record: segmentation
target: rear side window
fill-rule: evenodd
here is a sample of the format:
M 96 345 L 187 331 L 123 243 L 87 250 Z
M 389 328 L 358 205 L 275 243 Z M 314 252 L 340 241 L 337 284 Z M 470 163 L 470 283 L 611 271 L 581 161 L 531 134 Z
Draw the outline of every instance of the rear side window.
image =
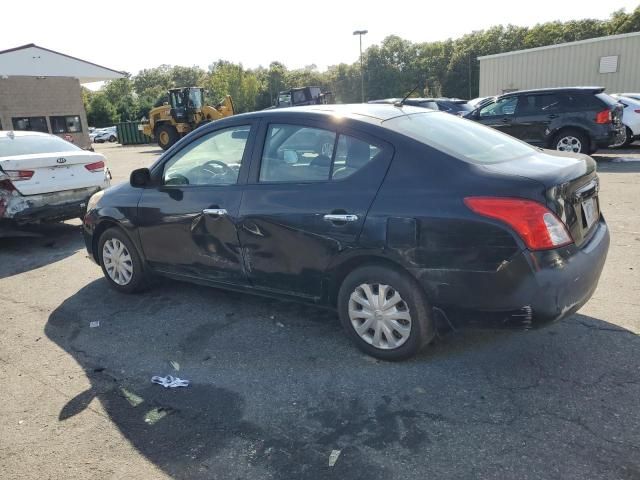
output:
M 560 98 L 555 94 L 544 94 L 540 95 L 530 95 L 522 96 L 518 104 L 518 114 L 524 115 L 531 114 L 541 114 L 558 111 L 560 108 Z
M 80 148 L 58 137 L 52 136 L 41 136 L 37 135 L 17 136 L 13 138 L 9 137 L 0 137 L 0 157 L 34 154 L 67 152 L 72 151 L 81 150 Z
M 481 124 L 452 115 L 443 113 L 427 112 L 396 117 L 382 122 L 384 126 L 462 160 L 476 164 L 492 164 L 511 160 L 533 154 L 536 150 L 529 145 L 499 131 Z
M 269 127 L 262 158 L 259 178 L 260 182 L 311 182 L 346 179 L 356 173 L 382 152 L 381 148 L 354 137 L 319 128 L 280 124 L 274 124 Z
M 262 158 L 259 178 L 261 182 L 292 182 L 325 181 L 329 179 L 336 138 L 336 133 L 328 130 L 296 125 L 274 124 L 269 126 Z
M 570 111 L 598 111 L 603 109 L 606 105 L 596 95 L 590 94 L 565 94 L 561 95 L 561 99 L 563 110 Z

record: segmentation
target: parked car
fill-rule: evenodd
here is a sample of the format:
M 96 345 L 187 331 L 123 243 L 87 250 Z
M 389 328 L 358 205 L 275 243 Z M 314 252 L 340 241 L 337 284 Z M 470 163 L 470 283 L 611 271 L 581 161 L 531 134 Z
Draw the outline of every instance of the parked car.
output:
M 110 183 L 110 174 L 105 166 L 103 155 L 85 150 L 54 135 L 30 131 L 0 131 L 0 225 L 8 223 L 20 224 L 44 221 L 57 221 L 80 217 L 84 215 L 89 198 L 95 193 L 108 187 Z
M 477 97 L 475 98 L 467 101 L 467 106 L 472 107 L 468 110 L 471 111 L 478 107 L 480 104 L 491 97 Z M 466 115 L 467 114 L 463 115 L 466 116 Z
M 472 110 L 471 106 L 469 106 L 467 100 L 452 98 L 406 98 L 403 103 L 405 105 L 414 106 L 447 112 L 452 114 L 461 115 Z M 380 104 L 397 104 L 404 100 L 401 98 L 387 98 L 389 99 L 373 100 L 367 103 Z
M 640 100 L 635 100 L 635 99 L 615 94 L 611 96 L 616 99 L 623 107 L 623 111 L 622 122 L 625 127 L 625 139 L 621 146 L 626 147 L 634 141 L 640 139 Z
M 616 93 L 618 94 L 613 94 L 613 96 L 620 97 L 624 97 L 629 98 L 640 101 L 640 93 Z
M 435 336 L 437 316 L 461 324 L 462 312 L 473 312 L 473 319 L 527 328 L 571 315 L 589 299 L 596 287 L 609 246 L 609 231 L 600 210 L 596 164 L 590 157 L 537 149 L 508 135 L 456 116 L 414 107 L 373 104 L 315 106 L 268 110 L 230 117 L 205 125 L 183 138 L 149 167 L 132 171 L 130 181 L 92 196 L 84 223 L 84 237 L 89 256 L 101 266 L 109 286 L 125 294 L 145 289 L 154 274 L 246 292 L 303 301 L 335 308 L 349 337 L 366 353 L 385 359 L 402 359 L 413 355 Z M 317 152 L 317 138 L 331 136 L 334 145 L 328 153 Z
M 95 132 L 93 135 L 92 142 L 97 143 L 103 143 L 108 142 L 113 143 L 118 141 L 117 130 L 115 126 L 113 127 L 108 127 Z
M 622 109 L 614 98 L 604 93 L 604 87 L 574 87 L 516 91 L 494 97 L 482 103 L 466 117 L 497 129 L 536 146 L 575 153 L 591 153 L 597 150 L 624 141 L 624 127 L 622 123 Z

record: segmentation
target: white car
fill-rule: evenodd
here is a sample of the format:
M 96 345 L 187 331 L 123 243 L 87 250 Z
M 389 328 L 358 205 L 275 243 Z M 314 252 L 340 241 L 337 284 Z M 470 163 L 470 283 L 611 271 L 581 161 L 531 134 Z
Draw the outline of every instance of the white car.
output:
M 113 127 L 109 127 L 98 130 L 94 132 L 93 136 L 90 135 L 92 142 L 97 143 L 111 142 L 112 144 L 118 140 L 116 126 Z
M 622 122 L 626 128 L 626 141 L 618 146 L 627 146 L 634 141 L 640 139 L 640 100 L 622 95 L 615 94 L 611 96 L 616 99 L 619 103 L 623 105 L 623 113 Z
M 84 216 L 89 198 L 95 193 L 109 187 L 111 175 L 105 164 L 105 157 L 101 154 L 83 150 L 75 145 L 54 135 L 30 131 L 0 131 L 0 225 L 9 223 L 18 224 L 33 223 L 41 221 L 60 221 Z
M 636 100 L 640 101 L 640 93 L 617 93 L 612 95 L 612 96 L 616 97 L 625 97 Z

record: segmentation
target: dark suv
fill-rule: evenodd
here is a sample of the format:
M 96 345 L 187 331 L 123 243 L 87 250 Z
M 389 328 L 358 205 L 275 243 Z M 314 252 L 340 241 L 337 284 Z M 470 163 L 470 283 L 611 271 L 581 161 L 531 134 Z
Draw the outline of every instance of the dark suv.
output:
M 465 117 L 502 131 L 536 146 L 577 153 L 592 153 L 599 148 L 607 147 L 616 143 L 623 133 L 622 110 L 615 99 L 604 93 L 604 87 L 572 87 L 517 91 L 494 97 L 483 102 Z

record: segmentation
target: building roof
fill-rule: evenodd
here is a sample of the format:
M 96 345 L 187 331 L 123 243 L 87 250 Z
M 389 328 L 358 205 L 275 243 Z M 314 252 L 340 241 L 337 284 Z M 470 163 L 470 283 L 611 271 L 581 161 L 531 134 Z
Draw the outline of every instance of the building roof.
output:
M 87 83 L 115 79 L 124 77 L 124 72 L 112 69 L 81 59 L 32 44 L 22 46 L 0 51 L 0 76 L 26 76 L 49 77 L 70 77 L 77 78 L 82 83 Z
M 571 47 L 577 45 L 613 40 L 627 37 L 640 36 L 640 32 L 633 32 L 629 33 L 593 38 L 572 42 L 568 42 L 557 44 L 538 47 L 533 48 L 500 53 L 491 55 L 481 56 L 477 60 L 481 60 L 500 57 L 513 55 L 533 52 L 537 51 L 567 47 Z

